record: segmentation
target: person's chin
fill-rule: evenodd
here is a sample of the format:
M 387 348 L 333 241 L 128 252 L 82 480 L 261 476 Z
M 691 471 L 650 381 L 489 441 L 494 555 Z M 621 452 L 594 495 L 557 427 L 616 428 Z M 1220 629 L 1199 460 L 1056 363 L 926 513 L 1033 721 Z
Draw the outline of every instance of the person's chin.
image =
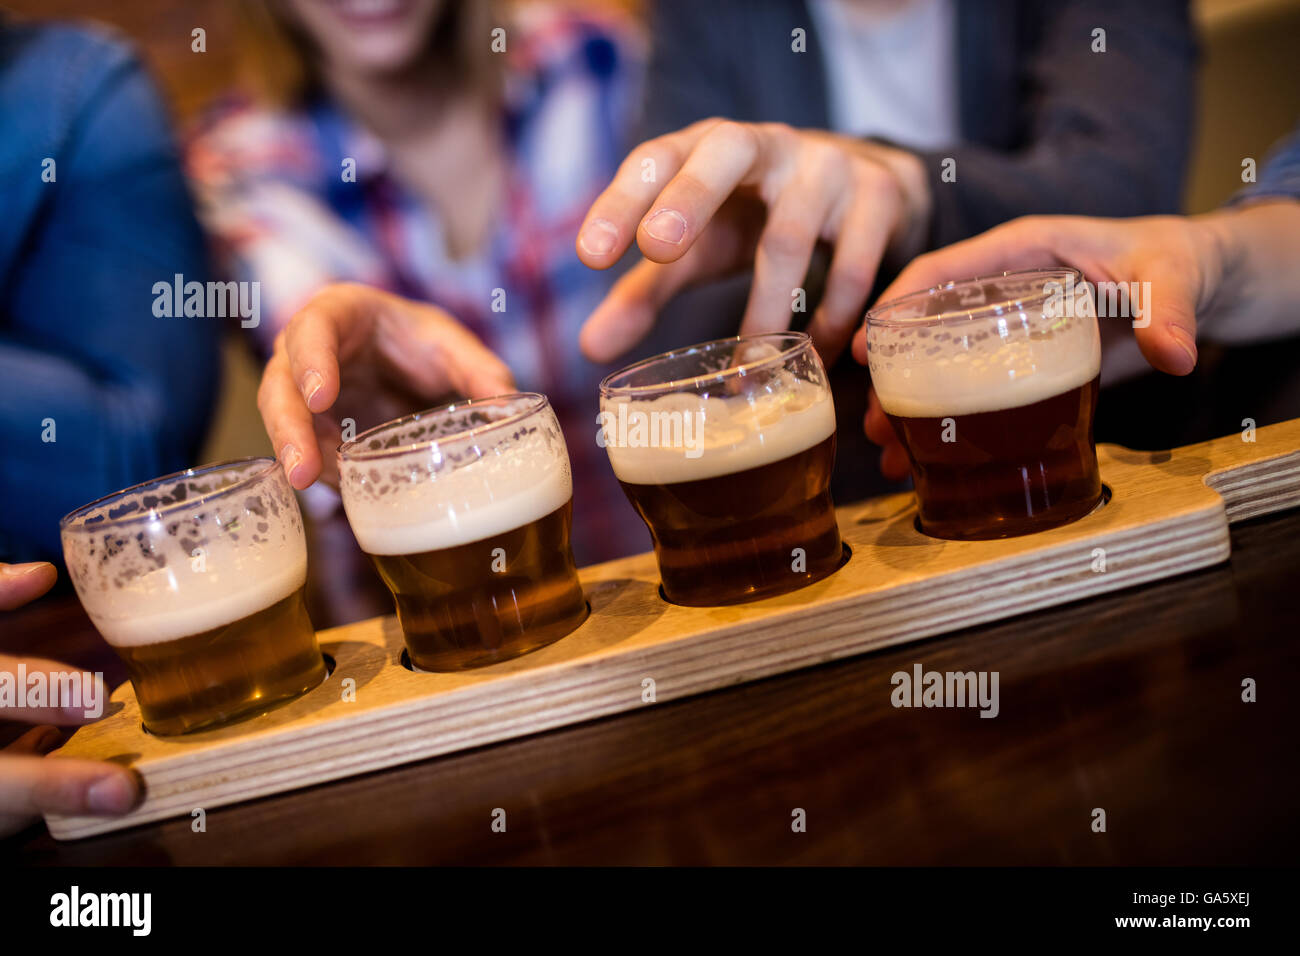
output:
M 354 43 L 347 53 L 347 61 L 352 68 L 359 72 L 375 75 L 400 73 L 414 63 L 418 58 L 421 51 L 419 46 L 412 43 L 409 36 L 364 38 Z
M 428 35 L 431 17 L 436 15 L 436 3 L 430 10 L 412 0 L 334 0 L 329 7 L 338 21 L 332 33 L 338 33 L 337 26 L 341 26 L 347 33 L 336 37 L 336 42 L 326 45 L 335 47 L 336 53 L 353 67 L 368 72 L 400 71 L 417 59 L 424 44 L 420 38 Z

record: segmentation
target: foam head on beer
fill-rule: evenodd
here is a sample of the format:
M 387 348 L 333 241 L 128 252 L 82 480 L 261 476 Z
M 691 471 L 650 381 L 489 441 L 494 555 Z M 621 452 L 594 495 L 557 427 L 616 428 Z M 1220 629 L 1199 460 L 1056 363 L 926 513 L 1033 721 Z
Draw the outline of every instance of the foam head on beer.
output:
M 1083 385 L 1099 376 L 1100 344 L 1094 302 L 1082 282 L 1074 283 L 1068 270 L 1039 272 L 955 283 L 878 306 L 868 324 L 868 354 L 872 383 L 886 413 L 909 417 L 940 417 L 985 412 L 1028 405 Z
M 240 483 L 275 466 L 269 459 L 257 459 L 212 471 L 190 471 L 118 493 L 107 500 L 90 504 L 65 518 L 61 531 L 69 574 L 86 611 L 104 638 L 116 647 L 166 642 L 205 631 L 252 614 L 300 589 L 306 580 L 306 552 L 300 514 L 292 495 L 279 482 L 263 482 L 253 489 L 239 489 Z
M 828 489 L 835 449 L 835 413 L 824 369 L 806 334 L 785 332 L 718 340 L 652 358 L 607 377 L 602 384 L 598 440 L 607 450 L 615 476 L 652 535 L 665 594 L 678 603 L 700 605 L 736 603 L 794 590 L 830 573 L 840 564 L 842 549 Z
M 834 407 L 826 389 L 781 371 L 767 387 L 748 394 L 689 396 L 678 393 L 642 400 L 614 397 L 605 404 L 604 442 L 618 480 L 636 484 L 671 484 L 742 472 L 790 457 L 827 440 L 835 430 Z
M 366 433 L 346 445 L 340 456 L 340 484 L 348 520 L 363 550 L 371 555 L 399 555 L 447 549 L 487 538 L 530 523 L 560 508 L 572 497 L 572 480 L 567 452 L 559 427 L 528 418 L 538 399 L 523 395 L 477 408 L 470 414 L 457 416 L 453 410 L 435 409 Z
M 274 459 L 257 458 L 192 469 L 129 488 L 71 512 L 61 523 L 62 545 L 71 580 L 92 622 L 127 665 L 147 727 L 159 733 L 177 733 L 225 721 L 296 695 L 325 678 L 324 665 L 303 603 L 307 558 L 301 515 L 291 489 Z

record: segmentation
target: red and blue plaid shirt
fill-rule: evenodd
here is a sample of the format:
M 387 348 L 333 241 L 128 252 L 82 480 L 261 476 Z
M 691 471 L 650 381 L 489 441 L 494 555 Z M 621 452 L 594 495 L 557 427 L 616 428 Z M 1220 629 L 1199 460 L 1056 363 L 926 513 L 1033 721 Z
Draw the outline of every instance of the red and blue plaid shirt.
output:
M 574 251 L 575 236 L 588 207 L 613 176 L 635 121 L 644 61 L 642 40 L 630 22 L 617 15 L 531 5 L 520 7 L 508 31 L 504 108 L 509 173 L 502 218 L 482 252 L 466 260 L 448 257 L 437 215 L 391 172 L 382 143 L 328 100 L 317 99 L 295 110 L 277 111 L 234 103 L 218 108 L 190 143 L 186 162 L 203 221 L 233 278 L 260 281 L 262 323 L 256 331 L 264 351 L 298 308 L 320 287 L 334 281 L 357 281 L 440 306 L 468 327 L 511 368 L 521 389 L 547 393 L 566 432 L 575 480 L 575 551 L 582 564 L 647 548 L 647 534 L 615 482 L 605 453 L 595 442 L 599 379 L 609 370 L 582 359 L 577 346 L 579 327 L 608 290 L 612 276 L 583 267 Z M 355 159 L 355 182 L 344 182 L 343 162 Z M 504 290 L 505 311 L 493 311 L 494 290 Z

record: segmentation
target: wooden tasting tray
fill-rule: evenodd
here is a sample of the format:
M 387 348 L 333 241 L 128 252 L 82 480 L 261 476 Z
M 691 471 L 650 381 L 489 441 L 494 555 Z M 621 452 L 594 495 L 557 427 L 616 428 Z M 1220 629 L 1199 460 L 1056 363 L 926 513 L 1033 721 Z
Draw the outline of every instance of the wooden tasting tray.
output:
M 1300 505 L 1300 419 L 1259 429 L 1253 444 L 1236 435 L 1167 452 L 1145 453 L 1104 445 L 1098 448 L 1102 477 L 1112 496 L 1105 506 L 1075 523 L 1033 535 L 995 541 L 959 542 L 933 539 L 917 532 L 910 492 L 839 508 L 840 531 L 853 556 L 837 573 L 798 592 L 741 606 L 687 609 L 661 600 L 654 557 L 648 553 L 587 568 L 581 574 L 592 612 L 580 629 L 555 644 L 521 658 L 462 674 L 409 672 L 401 663 L 403 640 L 392 615 L 320 632 L 321 648 L 337 662 L 331 677 L 301 699 L 231 727 L 171 739 L 146 734 L 130 682 L 118 688 L 103 720 L 79 729 L 58 754 L 128 763 L 142 775 L 147 793 L 140 807 L 124 817 L 48 816 L 49 831 L 58 839 L 80 838 L 312 785 L 643 707 L 644 680 L 653 679 L 655 701 L 669 701 L 1152 581 L 1223 562 L 1230 554 L 1228 523 Z M 341 682 L 355 680 L 355 703 L 341 700 Z M 1105 550 L 1105 572 L 1095 570 L 1098 547 Z

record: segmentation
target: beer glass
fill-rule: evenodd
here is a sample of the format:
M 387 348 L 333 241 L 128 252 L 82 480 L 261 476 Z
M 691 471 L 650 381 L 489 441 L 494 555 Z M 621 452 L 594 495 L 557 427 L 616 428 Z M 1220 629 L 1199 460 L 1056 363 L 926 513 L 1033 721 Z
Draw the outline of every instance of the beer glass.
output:
M 921 529 L 932 536 L 954 539 L 988 539 L 1027 534 L 1071 522 L 1091 512 L 1101 500 L 1102 488 L 1093 439 L 1093 423 L 1099 388 L 1100 340 L 1094 300 L 1080 273 L 1069 268 L 1020 272 L 950 283 L 883 303 L 866 315 L 870 375 L 882 407 L 911 460 Z
M 571 550 L 572 481 L 567 450 L 560 427 L 545 395 L 522 393 L 446 405 L 378 426 L 339 447 L 341 495 L 352 530 L 392 593 L 412 666 L 425 671 L 455 671 L 504 661 L 547 645 L 572 632 L 589 613 Z
M 72 582 L 93 624 L 125 663 L 147 730 L 157 734 L 178 734 L 235 721 L 301 695 L 326 679 L 326 669 L 304 601 L 307 556 L 302 520 L 292 489 L 274 458 L 249 458 L 184 471 L 128 488 L 77 509 L 61 520 L 62 547 Z
M 807 335 L 795 331 L 718 340 L 659 355 L 608 376 L 601 384 L 600 442 L 606 447 L 616 478 L 651 533 L 665 597 L 677 604 L 703 606 L 740 603 L 795 590 L 834 572 L 842 561 L 842 547 L 829 487 L 835 452 L 835 415 L 826 373 Z

